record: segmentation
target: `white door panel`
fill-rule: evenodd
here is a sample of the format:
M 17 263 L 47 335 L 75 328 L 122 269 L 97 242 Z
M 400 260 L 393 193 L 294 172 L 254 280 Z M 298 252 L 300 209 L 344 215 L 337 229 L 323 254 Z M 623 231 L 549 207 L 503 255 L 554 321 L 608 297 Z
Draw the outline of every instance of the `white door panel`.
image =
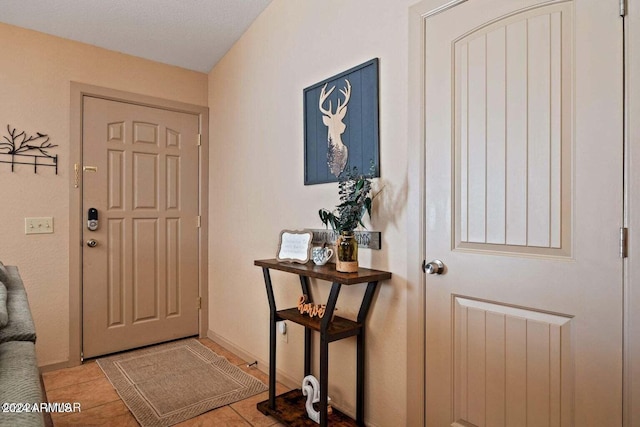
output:
M 622 396 L 622 262 L 618 254 L 618 230 L 622 223 L 622 22 L 614 2 L 582 0 L 552 2 L 500 0 L 471 0 L 424 19 L 425 43 L 426 260 L 441 259 L 446 266 L 444 274 L 426 276 L 426 379 L 427 425 L 527 426 L 620 425 Z

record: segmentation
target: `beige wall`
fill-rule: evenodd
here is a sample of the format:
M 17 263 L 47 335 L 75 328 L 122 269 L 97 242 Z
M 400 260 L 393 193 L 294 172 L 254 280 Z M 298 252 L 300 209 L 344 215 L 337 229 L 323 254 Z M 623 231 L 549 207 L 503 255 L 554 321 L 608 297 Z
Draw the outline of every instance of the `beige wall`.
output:
M 10 165 L 0 164 L 0 181 L 3 185 L 0 206 L 0 258 L 5 264 L 18 265 L 28 292 L 38 335 L 37 346 L 38 361 L 41 366 L 66 362 L 69 357 L 69 185 L 73 175 L 69 157 L 70 149 L 70 82 L 74 81 L 200 105 L 207 105 L 207 79 L 206 75 L 129 56 L 7 25 L 0 23 L 0 49 L 3 59 L 0 69 L 0 136 L 5 135 L 7 124 L 29 133 L 42 132 L 50 135 L 50 142 L 59 146 L 51 151 L 59 155 L 60 162 L 58 176 L 51 170 L 42 169 L 36 176 L 31 168 L 26 166 L 16 167 L 15 172 L 10 173 Z M 24 235 L 24 218 L 28 216 L 54 216 L 55 233 L 51 235 Z
M 208 76 L 160 64 L 10 26 L 0 24 L 0 44 L 5 60 L 0 73 L 0 133 L 6 123 L 29 132 L 48 132 L 61 159 L 58 176 L 45 169 L 36 176 L 28 167 L 17 168 L 14 174 L 0 163 L 4 195 L 0 210 L 0 261 L 19 265 L 28 290 L 38 333 L 38 355 L 41 366 L 68 360 L 69 190 L 72 166 L 69 162 L 69 136 L 70 81 L 75 81 L 210 107 L 211 126 L 210 149 L 210 331 L 264 362 L 268 357 L 268 307 L 260 269 L 252 265 L 254 259 L 274 257 L 280 229 L 321 227 L 316 210 L 337 204 L 337 185 L 303 186 L 302 89 L 337 73 L 375 57 L 380 58 L 380 114 L 382 193 L 377 200 L 370 228 L 383 232 L 383 251 L 360 250 L 361 265 L 392 271 L 395 278 L 381 285 L 368 320 L 367 355 L 367 421 L 378 426 L 406 424 L 406 306 L 407 236 L 405 207 L 409 184 L 416 185 L 407 175 L 407 94 L 408 7 L 414 0 L 293 1 L 275 0 Z M 338 406 L 353 413 L 355 406 L 355 339 L 347 339 L 330 345 L 330 395 Z M 297 381 L 302 377 L 302 328 L 291 324 L 289 342 L 280 344 L 278 369 Z M 294 305 L 300 292 L 297 279 L 274 272 L 276 298 L 280 307 Z M 24 216 L 54 216 L 56 232 L 52 235 L 24 236 Z M 337 306 L 346 317 L 355 317 L 364 287 L 343 287 Z M 328 283 L 317 283 L 313 290 L 317 300 L 327 298 Z
M 407 176 L 407 84 L 408 20 L 410 1 L 367 0 L 339 1 L 313 0 L 297 1 L 275 0 L 208 76 L 211 138 L 210 171 L 210 331 L 262 361 L 268 361 L 268 305 L 260 268 L 253 266 L 253 260 L 275 257 L 279 231 L 283 229 L 322 228 L 317 215 L 318 208 L 335 206 L 337 202 L 337 184 L 303 186 L 303 88 L 375 57 L 380 58 L 380 88 L 381 182 L 385 189 L 377 200 L 371 229 L 383 231 L 383 249 L 379 251 L 360 250 L 361 265 L 392 271 L 394 279 L 383 283 L 368 318 L 366 385 L 367 398 L 366 421 L 380 426 L 404 425 L 406 418 L 406 304 L 407 238 L 405 206 L 409 185 L 417 185 L 414 178 Z M 330 344 L 330 395 L 337 406 L 353 413 L 355 405 L 355 338 Z M 302 328 L 291 324 L 289 341 L 278 346 L 278 369 L 297 381 L 302 380 Z M 294 306 L 301 289 L 296 277 L 273 272 L 278 307 Z M 343 288 L 338 301 L 339 314 L 355 316 L 364 287 Z M 330 285 L 326 282 L 313 286 L 315 300 L 326 298 Z

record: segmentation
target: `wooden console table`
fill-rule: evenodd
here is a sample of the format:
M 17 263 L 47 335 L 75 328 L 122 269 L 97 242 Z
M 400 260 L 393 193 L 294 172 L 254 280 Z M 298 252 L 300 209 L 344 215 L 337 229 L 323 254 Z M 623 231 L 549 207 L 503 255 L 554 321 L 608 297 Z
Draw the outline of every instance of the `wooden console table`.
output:
M 281 422 L 291 426 L 313 426 L 318 425 L 307 417 L 305 406 L 306 399 L 300 390 L 293 390 L 280 396 L 276 396 L 276 322 L 286 320 L 305 326 L 304 351 L 304 376 L 311 375 L 311 331 L 320 332 L 320 372 L 318 380 L 320 385 L 320 426 L 325 427 L 330 420 L 332 425 L 364 425 L 364 372 L 365 322 L 378 282 L 392 278 L 390 272 L 360 268 L 357 273 L 340 273 L 335 270 L 335 264 L 317 266 L 310 262 L 306 264 L 287 263 L 272 259 L 254 261 L 254 265 L 262 267 L 270 309 L 269 395 L 269 399 L 256 405 L 261 412 L 272 416 Z M 331 415 L 327 415 L 328 375 L 328 343 L 357 335 L 356 363 L 357 369 L 356 400 L 356 421 L 334 409 Z M 313 302 L 309 287 L 309 277 L 333 282 L 323 318 L 312 318 L 305 314 L 300 314 L 295 307 L 277 311 L 270 275 L 270 269 L 293 273 L 299 276 L 303 294 L 308 296 L 308 302 Z M 333 315 L 339 293 L 342 285 L 355 285 L 367 282 L 366 288 L 356 321 Z

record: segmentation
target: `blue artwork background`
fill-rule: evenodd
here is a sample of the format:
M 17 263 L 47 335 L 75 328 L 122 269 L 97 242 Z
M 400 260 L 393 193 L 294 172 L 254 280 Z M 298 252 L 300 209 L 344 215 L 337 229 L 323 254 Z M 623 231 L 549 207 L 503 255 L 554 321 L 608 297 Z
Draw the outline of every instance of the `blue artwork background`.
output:
M 374 165 L 374 176 L 380 177 L 379 155 L 378 59 L 375 58 L 344 72 L 304 89 L 304 129 L 305 151 L 304 184 L 308 185 L 332 182 L 337 182 L 339 178 L 332 175 L 327 164 L 328 143 L 327 138 L 328 130 L 322 119 L 323 115 L 319 109 L 320 94 L 323 87 L 327 83 L 327 92 L 334 86 L 336 87 L 324 104 L 327 109 L 330 101 L 334 112 L 339 99 L 344 101 L 344 95 L 339 91 L 346 86 L 346 78 L 352 85 L 351 95 L 343 123 L 347 126 L 341 140 L 348 149 L 348 160 L 345 170 L 357 167 L 360 172 L 369 173 L 372 161 Z

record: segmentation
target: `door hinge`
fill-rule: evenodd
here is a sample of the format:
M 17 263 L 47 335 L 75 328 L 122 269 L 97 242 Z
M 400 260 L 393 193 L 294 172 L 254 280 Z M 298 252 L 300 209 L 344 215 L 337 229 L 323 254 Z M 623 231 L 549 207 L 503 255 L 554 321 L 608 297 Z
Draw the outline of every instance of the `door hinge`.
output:
M 197 228 L 201 228 L 201 217 L 199 214 L 197 217 Z
M 620 257 L 625 259 L 628 255 L 628 228 L 624 227 L 620 227 Z
M 81 352 L 80 359 L 81 363 L 84 362 L 84 354 L 82 350 Z
M 198 134 L 197 139 L 197 146 L 201 146 L 202 142 L 202 135 L 200 134 Z
M 202 308 L 202 299 L 203 298 L 199 297 L 197 299 L 197 308 L 200 309 Z
M 622 17 L 626 16 L 626 0 L 619 0 L 619 13 L 621 17 Z

